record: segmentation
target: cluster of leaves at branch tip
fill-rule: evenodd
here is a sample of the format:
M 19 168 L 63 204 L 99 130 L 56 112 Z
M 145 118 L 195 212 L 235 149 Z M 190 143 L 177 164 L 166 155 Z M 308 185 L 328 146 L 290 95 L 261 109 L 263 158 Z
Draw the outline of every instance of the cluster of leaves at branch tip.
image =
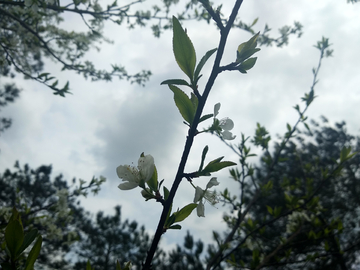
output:
M 229 161 L 223 161 L 221 160 L 225 157 L 220 157 L 211 161 L 203 168 L 205 158 L 209 148 L 208 147 L 207 145 L 206 145 L 203 150 L 202 154 L 201 161 L 199 169 L 197 173 L 197 177 L 202 176 L 211 176 L 211 173 L 215 172 L 227 167 L 236 165 L 236 163 Z
M 36 238 L 36 240 L 27 257 L 24 269 L 27 270 L 32 270 L 35 262 L 40 252 L 41 247 L 42 243 L 42 236 L 38 233 L 37 229 L 34 229 L 25 234 L 24 231 L 20 215 L 14 206 L 9 222 L 6 227 L 5 232 L 5 241 L 2 246 L 5 250 L 10 260 L 6 260 L 0 264 L 3 270 L 9 270 L 14 269 L 13 266 L 18 264 L 18 259 L 24 256 L 24 252 L 31 244 Z
M 248 69 L 249 70 L 254 67 L 255 63 L 256 63 L 257 57 L 254 57 L 250 58 L 252 55 L 261 50 L 259 49 L 261 48 L 256 48 L 257 44 L 257 39 L 260 33 L 259 31 L 257 34 L 256 34 L 250 39 L 248 41 L 243 43 L 238 46 L 236 62 L 238 64 L 236 67 L 239 71 L 240 72 L 246 74 Z
M 186 32 L 182 27 L 177 18 L 173 16 L 173 50 L 176 62 L 180 68 L 190 80 L 189 82 L 183 79 L 171 79 L 163 81 L 160 85 L 167 84 L 172 92 L 174 93 L 174 97 L 175 103 L 187 125 L 191 126 L 193 122 L 198 104 L 198 99 L 200 96 L 197 87 L 198 82 L 201 77 L 200 72 L 207 61 L 217 49 L 216 48 L 208 51 L 196 66 L 196 55 L 194 47 Z M 175 85 L 181 85 L 190 87 L 192 91 L 190 97 Z M 199 122 L 201 122 L 211 117 L 205 118 L 201 118 Z

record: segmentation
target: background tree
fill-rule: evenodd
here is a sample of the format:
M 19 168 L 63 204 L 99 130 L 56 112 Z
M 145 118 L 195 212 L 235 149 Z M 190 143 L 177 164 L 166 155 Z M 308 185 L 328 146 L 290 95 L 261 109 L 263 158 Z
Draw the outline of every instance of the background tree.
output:
M 178 245 L 175 249 L 171 250 L 161 258 L 160 265 L 155 269 L 168 270 L 180 270 L 184 269 L 195 270 L 200 270 L 204 269 L 203 258 L 204 254 L 204 246 L 203 241 L 199 240 L 195 242 L 193 237 L 188 230 L 188 232 L 184 238 L 183 246 Z
M 360 237 L 358 213 L 360 209 L 359 199 L 360 155 L 356 155 L 342 164 L 340 173 L 339 163 L 345 149 L 360 151 L 360 138 L 347 134 L 345 122 L 338 123 L 333 127 L 326 125 L 327 121 L 324 117 L 322 126 L 312 120 L 312 132 L 307 130 L 299 133 L 284 147 L 279 143 L 275 144 L 274 157 L 280 148 L 283 147 L 277 164 L 272 167 L 267 154 L 264 155 L 259 166 L 254 167 L 254 172 L 251 177 L 258 188 L 266 187 L 256 201 L 252 200 L 257 192 L 251 182 L 243 183 L 244 187 L 243 195 L 244 207 L 253 204 L 230 245 L 230 251 L 222 259 L 228 258 L 240 268 L 260 269 L 264 267 L 268 269 L 352 269 L 358 262 L 358 256 L 360 248 Z M 230 194 L 225 191 L 226 202 L 233 208 L 232 213 L 239 211 L 237 202 L 229 199 Z M 234 214 L 227 213 L 224 218 L 228 225 L 230 230 L 234 227 Z M 232 171 L 232 175 L 238 182 L 240 178 L 236 171 Z M 212 252 L 216 253 L 216 248 L 212 247 Z M 220 234 L 216 234 L 221 242 Z M 330 178 L 330 172 L 335 172 Z
M 88 260 L 95 269 L 104 270 L 116 269 L 116 263 L 118 260 L 121 266 L 130 260 L 136 269 L 140 269 L 143 260 L 150 245 L 150 237 L 145 231 L 144 225 L 139 228 L 137 222 L 133 221 L 131 222 L 127 220 L 121 222 L 121 210 L 120 206 L 116 206 L 114 216 L 105 216 L 103 212 L 98 212 L 94 221 L 88 218 L 85 223 L 78 224 L 80 231 L 80 238 L 74 249 L 78 257 L 77 261 L 74 268 L 80 270 L 86 269 L 86 264 Z
M 15 86 L 17 85 L 8 83 L 4 85 L 0 85 L 0 113 L 1 111 L 1 107 L 4 107 L 13 102 L 19 97 L 20 89 Z M 11 118 L 4 117 L 0 117 L 0 134 L 5 131 L 5 130 L 11 126 L 12 120 Z
M 143 226 L 139 228 L 135 221 L 121 220 L 121 210 L 120 206 L 115 207 L 115 216 L 106 216 L 101 212 L 97 213 L 95 221 L 92 219 L 91 215 L 80 206 L 79 195 L 86 195 L 89 190 L 96 194 L 99 190 L 99 186 L 105 179 L 93 179 L 87 186 L 82 179 L 78 188 L 69 187 L 66 180 L 60 175 L 51 180 L 51 166 L 41 166 L 35 170 L 30 169 L 26 164 L 22 169 L 17 162 L 14 171 L 6 170 L 0 177 L 0 234 L 1 244 L 3 240 L 3 230 L 11 213 L 12 207 L 16 207 L 21 214 L 24 230 L 28 231 L 35 227 L 43 237 L 43 244 L 40 255 L 37 261 L 37 267 L 45 269 L 85 269 L 87 260 L 91 261 L 95 269 L 115 269 L 116 260 L 122 263 L 129 260 L 135 265 L 140 266 L 143 258 L 146 254 L 149 244 L 149 237 Z M 7 256 L 2 248 L 0 255 L 1 260 L 6 260 Z

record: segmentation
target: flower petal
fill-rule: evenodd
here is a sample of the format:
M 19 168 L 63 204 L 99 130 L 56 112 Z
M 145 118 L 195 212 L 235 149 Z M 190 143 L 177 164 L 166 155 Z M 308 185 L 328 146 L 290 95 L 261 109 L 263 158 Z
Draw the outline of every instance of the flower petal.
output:
M 213 116 L 214 118 L 218 115 L 221 104 L 220 103 L 216 103 L 218 104 L 215 104 L 214 109 L 214 115 Z
M 123 179 L 123 181 L 126 181 L 139 183 L 140 179 L 138 174 L 139 174 L 137 169 L 128 165 L 121 165 L 117 167 L 116 171 L 119 178 Z
M 218 182 L 216 177 L 212 177 L 208 183 L 206 187 L 206 189 L 208 189 L 214 186 L 220 185 L 219 184 L 219 182 Z
M 201 200 L 197 206 L 197 213 L 198 217 L 205 217 L 204 212 L 204 205 Z
M 138 186 L 138 183 L 134 182 L 127 182 L 119 184 L 118 188 L 122 190 L 129 190 L 134 188 Z
M 222 129 L 226 130 L 230 130 L 233 129 L 234 125 L 234 122 L 229 118 L 224 118 L 220 120 L 220 124 L 219 125 Z
M 204 192 L 204 190 L 203 190 L 198 186 L 197 185 L 195 193 L 194 202 L 195 203 L 202 199 Z
M 236 136 L 233 136 L 232 133 L 226 130 L 222 132 L 222 135 L 223 139 L 228 140 L 232 140 L 236 138 Z
M 151 179 L 152 176 L 154 172 L 154 159 L 151 155 L 147 155 L 143 157 L 141 157 L 139 158 L 138 163 L 138 167 L 140 172 L 141 178 L 145 180 L 145 182 L 146 182 Z

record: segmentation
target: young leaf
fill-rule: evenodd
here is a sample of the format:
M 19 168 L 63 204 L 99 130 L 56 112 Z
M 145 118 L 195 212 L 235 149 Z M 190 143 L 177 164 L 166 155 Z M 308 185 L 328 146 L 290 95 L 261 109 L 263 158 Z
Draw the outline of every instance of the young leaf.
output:
M 197 206 L 197 204 L 195 203 L 191 203 L 187 205 L 180 210 L 174 213 L 175 217 L 175 219 L 174 223 L 182 221 L 188 217 L 191 213 Z
M 86 270 L 93 270 L 93 267 L 92 269 L 91 264 L 89 260 L 88 259 L 86 266 Z M 121 268 L 119 269 L 121 270 Z
M 116 266 L 116 270 L 122 270 L 121 266 L 118 260 L 117 261 Z M 87 268 L 87 270 L 88 270 L 88 269 Z
M 205 158 L 208 151 L 208 146 L 206 145 L 203 150 L 201 159 L 201 163 L 198 171 L 200 172 L 202 171 Z
M 167 229 L 175 229 L 179 230 L 183 227 L 180 226 L 182 225 L 176 224 L 171 226 Z
M 251 27 L 255 25 L 257 22 L 259 18 L 256 18 L 251 25 Z
M 255 58 L 250 58 L 246 60 L 239 65 L 239 70 L 241 73 L 245 73 L 243 72 L 241 71 L 245 71 L 246 74 L 246 71 L 251 69 L 255 65 L 257 58 L 258 57 L 253 57 Z
M 163 189 L 164 195 L 164 200 L 168 200 L 167 199 L 169 195 L 169 191 L 164 185 Z
M 24 237 L 23 227 L 22 226 L 18 220 L 13 220 L 8 223 L 8 224 L 5 230 L 5 238 L 6 244 L 10 252 L 11 256 L 13 260 L 17 257 L 19 251 L 23 243 Z
M 42 243 L 42 238 L 40 234 L 37 239 L 34 245 L 29 253 L 28 258 L 27 258 L 25 266 L 25 270 L 32 270 L 34 266 L 35 261 L 37 258 L 40 252 L 41 247 Z
M 209 163 L 201 172 L 201 174 L 205 173 L 205 174 L 218 171 L 226 167 L 232 166 L 236 165 L 236 163 L 228 161 L 222 161 L 224 162 L 220 162 L 211 164 Z
M 257 33 L 257 34 L 252 37 L 249 41 L 243 43 L 238 46 L 236 63 L 240 63 L 243 62 L 245 60 L 255 53 L 261 49 L 257 48 L 256 47 L 257 43 L 256 41 L 258 37 L 260 32 Z
M 169 228 L 175 221 L 175 213 L 171 214 L 173 215 L 168 216 L 165 222 L 164 228 Z M 169 209 L 169 213 L 171 212 Z
M 176 61 L 183 72 L 189 77 L 192 82 L 193 80 L 194 71 L 196 63 L 196 57 L 195 50 L 192 43 L 190 39 L 175 16 L 173 16 L 173 49 Z
M 166 84 L 181 85 L 191 86 L 184 80 L 182 79 L 168 79 L 170 80 L 166 80 L 161 83 L 161 85 Z
M 207 61 L 211 56 L 217 49 L 216 47 L 215 49 L 209 50 L 202 58 L 198 64 L 195 70 L 194 77 L 195 85 L 197 84 L 201 70 Z
M 200 123 L 208 119 L 213 117 L 213 114 L 206 114 L 208 115 L 204 115 L 199 119 L 199 123 Z
M 33 230 L 27 233 L 24 238 L 22 245 L 19 250 L 18 253 L 19 254 L 20 254 L 31 244 L 38 234 L 38 230 L 37 229 L 33 229 Z
M 156 166 L 154 164 L 154 171 L 152 176 L 149 180 L 148 182 L 147 180 L 147 185 L 149 186 L 152 191 L 157 191 L 158 187 L 158 178 Z
M 173 85 L 170 84 L 169 87 L 173 92 L 174 93 L 174 97 L 175 103 L 179 110 L 184 120 L 188 122 L 191 126 L 195 113 L 195 112 L 193 104 L 189 97 L 181 90 L 177 87 Z
M 195 113 L 196 112 L 198 105 L 198 99 L 196 95 L 192 92 L 191 93 L 191 99 L 194 109 Z

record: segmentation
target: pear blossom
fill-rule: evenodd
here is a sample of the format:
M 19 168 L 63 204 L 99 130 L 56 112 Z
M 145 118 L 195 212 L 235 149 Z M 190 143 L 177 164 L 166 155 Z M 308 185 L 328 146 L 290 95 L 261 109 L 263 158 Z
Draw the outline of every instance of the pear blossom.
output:
M 214 178 L 211 178 L 207 185 L 205 190 L 204 190 L 198 186 L 195 188 L 195 192 L 194 203 L 198 203 L 197 208 L 197 215 L 200 217 L 205 217 L 204 212 L 204 204 L 203 200 L 204 198 L 206 202 L 207 200 L 211 205 L 215 205 L 218 201 L 218 197 L 216 193 L 216 191 L 209 191 L 208 189 L 219 184 L 216 177 L 212 177 Z
M 150 155 L 145 156 L 142 154 L 139 159 L 137 168 L 133 166 L 127 165 L 122 165 L 118 166 L 116 170 L 118 177 L 122 179 L 126 183 L 121 183 L 118 187 L 122 190 L 129 190 L 138 186 L 142 180 L 146 182 L 150 180 L 154 172 L 155 165 L 154 164 L 154 158 Z

